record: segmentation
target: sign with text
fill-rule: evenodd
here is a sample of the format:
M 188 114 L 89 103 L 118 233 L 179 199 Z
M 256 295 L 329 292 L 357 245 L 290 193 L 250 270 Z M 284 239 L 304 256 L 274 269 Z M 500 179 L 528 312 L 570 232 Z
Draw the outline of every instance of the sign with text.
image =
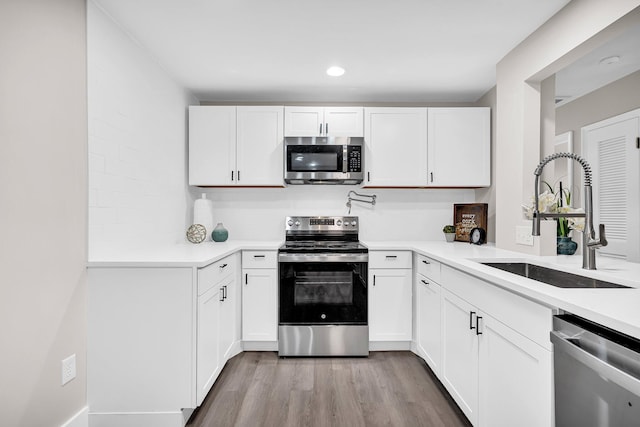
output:
M 455 241 L 460 241 L 469 242 L 469 235 L 472 229 L 478 227 L 482 228 L 487 232 L 487 218 L 488 204 L 484 203 L 473 203 L 469 204 L 454 204 L 454 225 L 456 230 L 455 237 Z

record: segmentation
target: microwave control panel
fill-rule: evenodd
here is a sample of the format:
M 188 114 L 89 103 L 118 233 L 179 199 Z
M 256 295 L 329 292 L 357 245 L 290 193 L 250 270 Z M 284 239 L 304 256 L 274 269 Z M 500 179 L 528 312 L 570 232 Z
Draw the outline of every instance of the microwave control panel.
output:
M 347 172 L 362 172 L 362 146 L 358 145 L 348 145 L 347 148 Z

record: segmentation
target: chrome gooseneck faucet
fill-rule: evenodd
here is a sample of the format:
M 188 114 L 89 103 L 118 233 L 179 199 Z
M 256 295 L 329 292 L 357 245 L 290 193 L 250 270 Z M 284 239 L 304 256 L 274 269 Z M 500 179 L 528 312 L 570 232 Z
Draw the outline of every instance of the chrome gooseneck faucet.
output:
M 593 210 L 591 176 L 591 168 L 587 162 L 581 157 L 572 153 L 556 153 L 546 157 L 542 160 L 534 171 L 535 179 L 535 201 L 533 215 L 532 236 L 540 236 L 540 222 L 541 218 L 580 217 L 585 218 L 585 226 L 583 232 L 582 246 L 583 262 L 582 269 L 595 270 L 596 266 L 595 249 L 608 245 L 605 235 L 605 228 L 604 224 L 599 224 L 599 239 L 595 239 L 595 232 L 593 224 Z M 539 206 L 540 176 L 545 165 L 550 162 L 560 158 L 569 158 L 575 160 L 583 167 L 584 173 L 584 213 L 549 213 L 539 212 Z

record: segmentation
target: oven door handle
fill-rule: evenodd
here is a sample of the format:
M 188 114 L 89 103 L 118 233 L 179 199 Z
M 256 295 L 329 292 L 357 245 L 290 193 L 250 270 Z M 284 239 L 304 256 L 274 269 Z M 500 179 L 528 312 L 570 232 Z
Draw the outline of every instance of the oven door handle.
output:
M 278 258 L 279 262 L 295 263 L 300 262 L 346 262 L 368 262 L 368 253 L 352 254 L 354 253 L 298 253 L 294 254 L 290 253 L 280 253 Z

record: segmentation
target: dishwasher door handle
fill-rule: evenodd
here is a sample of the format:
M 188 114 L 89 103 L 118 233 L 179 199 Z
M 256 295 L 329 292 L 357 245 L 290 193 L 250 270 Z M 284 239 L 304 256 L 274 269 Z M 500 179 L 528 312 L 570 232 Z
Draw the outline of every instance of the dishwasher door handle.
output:
M 559 350 L 564 352 L 569 356 L 580 362 L 594 371 L 603 377 L 615 383 L 621 387 L 633 393 L 637 396 L 640 396 L 640 379 L 633 376 L 621 370 L 577 346 L 564 336 L 555 331 L 551 331 L 550 336 L 551 342 L 557 347 L 553 350 L 555 354 Z

